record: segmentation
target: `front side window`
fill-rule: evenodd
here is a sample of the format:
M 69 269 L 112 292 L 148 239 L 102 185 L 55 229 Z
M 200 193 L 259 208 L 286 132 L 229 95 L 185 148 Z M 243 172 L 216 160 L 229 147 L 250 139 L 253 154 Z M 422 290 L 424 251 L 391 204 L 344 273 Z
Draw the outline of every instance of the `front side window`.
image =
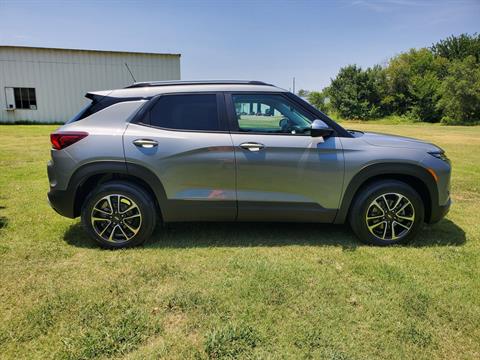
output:
M 23 109 L 36 110 L 37 108 L 36 94 L 34 88 L 13 88 L 14 93 L 15 105 L 16 109 Z
M 241 94 L 232 96 L 238 125 L 239 131 L 246 132 L 280 133 L 283 134 L 302 134 L 308 132 L 313 118 L 306 114 L 295 105 L 282 96 L 273 94 Z
M 150 125 L 163 128 L 183 130 L 193 130 L 216 131 L 220 130 L 217 103 L 217 99 L 215 94 L 193 94 L 191 95 L 169 95 L 163 96 L 155 103 L 150 111 L 149 117 Z

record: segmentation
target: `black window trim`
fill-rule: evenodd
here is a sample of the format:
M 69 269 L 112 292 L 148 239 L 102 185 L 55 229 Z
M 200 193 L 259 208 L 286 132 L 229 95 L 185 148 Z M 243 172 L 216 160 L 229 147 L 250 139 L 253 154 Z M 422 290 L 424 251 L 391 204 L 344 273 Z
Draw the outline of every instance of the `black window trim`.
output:
M 215 133 L 229 133 L 228 125 L 226 120 L 227 116 L 224 97 L 222 92 L 214 91 L 198 91 L 194 92 L 182 92 L 162 93 L 151 98 L 133 118 L 130 123 L 162 130 L 180 132 Z M 184 129 L 169 128 L 152 125 L 149 121 L 144 121 L 146 117 L 155 104 L 162 98 L 169 96 L 174 96 L 177 95 L 216 95 L 218 119 L 219 130 L 206 130 Z

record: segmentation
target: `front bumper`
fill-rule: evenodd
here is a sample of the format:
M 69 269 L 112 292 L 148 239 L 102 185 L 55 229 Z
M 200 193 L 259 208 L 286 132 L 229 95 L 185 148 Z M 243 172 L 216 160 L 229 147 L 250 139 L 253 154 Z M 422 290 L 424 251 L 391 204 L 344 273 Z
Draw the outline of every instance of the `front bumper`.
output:
M 446 216 L 450 209 L 451 204 L 452 202 L 450 198 L 449 198 L 446 204 L 442 206 L 436 206 L 432 208 L 431 214 L 430 218 L 428 222 L 429 224 L 433 224 L 438 222 Z

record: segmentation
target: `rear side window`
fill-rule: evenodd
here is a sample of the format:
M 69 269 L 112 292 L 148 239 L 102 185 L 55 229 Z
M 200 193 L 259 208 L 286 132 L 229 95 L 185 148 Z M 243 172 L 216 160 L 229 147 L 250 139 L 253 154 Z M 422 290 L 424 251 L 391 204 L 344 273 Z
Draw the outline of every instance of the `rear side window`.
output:
M 193 94 L 189 95 L 169 95 L 163 96 L 153 105 L 149 115 L 150 125 L 163 128 L 183 130 L 192 130 L 215 131 L 220 130 L 217 102 L 217 98 L 215 94 Z

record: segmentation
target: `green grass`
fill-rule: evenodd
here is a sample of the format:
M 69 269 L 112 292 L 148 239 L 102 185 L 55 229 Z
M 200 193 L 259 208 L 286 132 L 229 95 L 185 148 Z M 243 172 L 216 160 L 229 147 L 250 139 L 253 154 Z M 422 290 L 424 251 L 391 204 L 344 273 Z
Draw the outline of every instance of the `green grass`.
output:
M 337 114 L 337 116 L 333 117 L 332 118 L 339 122 L 356 123 L 363 123 L 381 125 L 405 125 L 410 124 L 421 125 L 425 125 L 429 126 L 432 123 L 422 122 L 416 121 L 406 116 L 402 116 L 394 115 L 389 116 L 378 119 L 362 120 L 348 120 L 339 118 Z M 440 126 L 440 123 L 435 124 Z
M 260 116 L 242 115 L 239 119 L 239 125 L 240 129 L 259 128 L 267 129 L 272 130 L 280 130 L 279 122 L 284 117 L 280 116 Z
M 78 220 L 69 220 L 56 215 L 46 202 L 47 182 L 45 165 L 49 155 L 49 134 L 54 126 L 0 126 L 0 359 L 73 359 L 242 358 L 411 359 L 472 359 L 480 357 L 480 233 L 478 212 L 480 205 L 480 127 L 449 127 L 423 124 L 383 125 L 375 123 L 346 123 L 347 127 L 414 136 L 436 143 L 446 150 L 453 162 L 453 207 L 446 219 L 434 226 L 426 226 L 415 242 L 407 246 L 381 248 L 365 246 L 358 242 L 346 226 L 303 224 L 179 224 L 157 229 L 152 240 L 140 248 L 118 251 L 101 250 L 83 233 Z

